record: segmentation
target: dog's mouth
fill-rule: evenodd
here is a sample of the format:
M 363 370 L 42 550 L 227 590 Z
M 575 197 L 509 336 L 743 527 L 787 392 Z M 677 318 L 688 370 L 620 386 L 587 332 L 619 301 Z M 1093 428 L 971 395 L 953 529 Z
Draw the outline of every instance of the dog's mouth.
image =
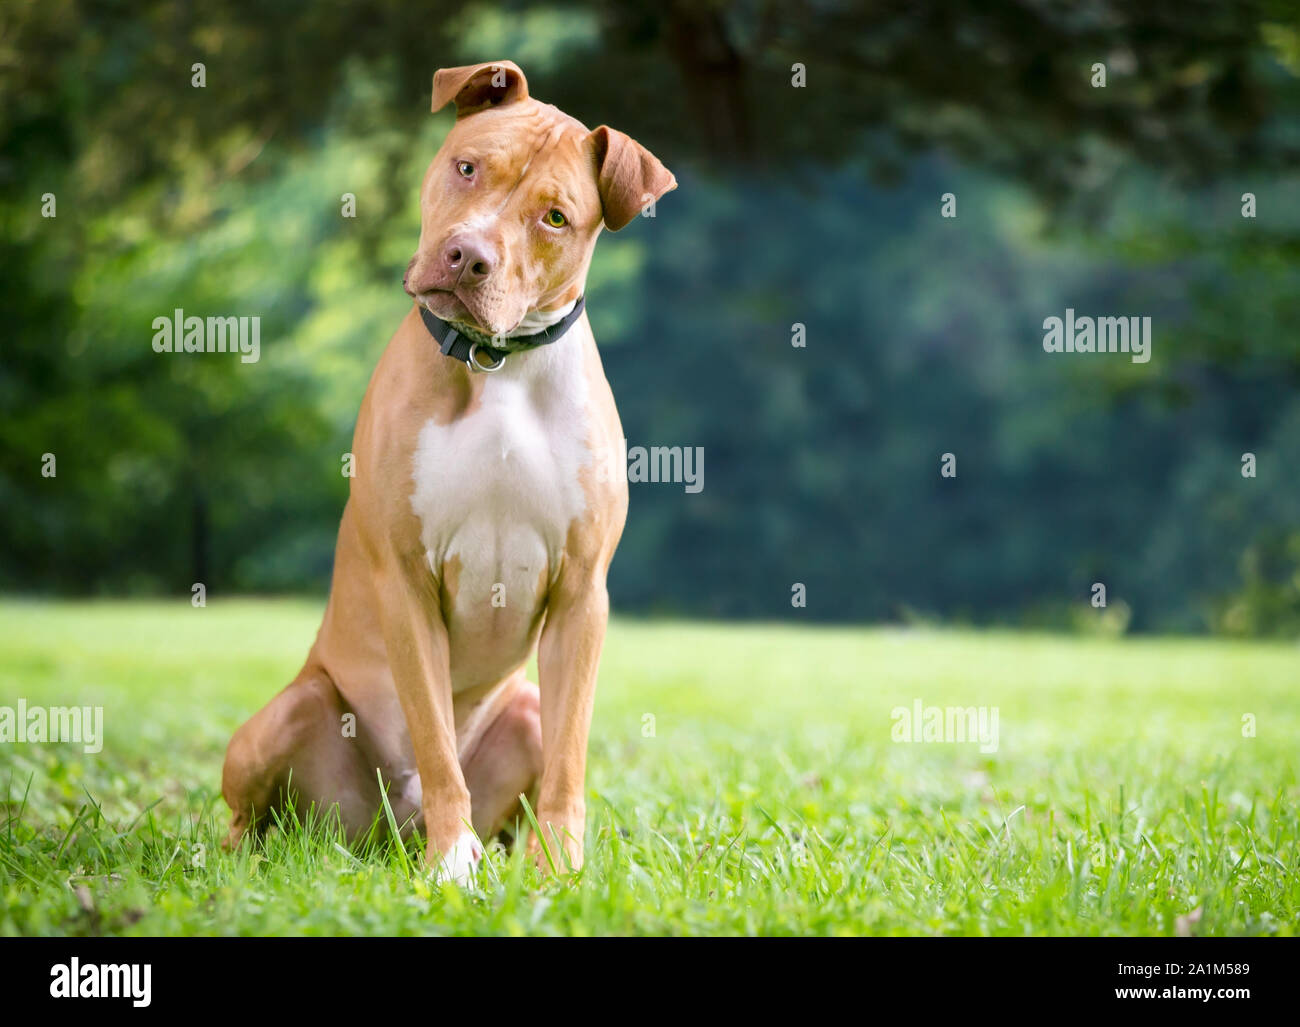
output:
M 418 303 L 440 319 L 453 324 L 466 335 L 472 338 L 480 337 L 485 341 L 491 338 L 492 332 L 480 323 L 466 303 L 453 290 L 435 289 L 420 293 L 416 298 Z
M 454 325 L 464 336 L 484 344 L 500 343 L 517 325 L 497 331 L 484 324 L 472 306 L 458 291 L 446 289 L 433 289 L 419 294 L 416 298 L 417 302 L 435 316 Z

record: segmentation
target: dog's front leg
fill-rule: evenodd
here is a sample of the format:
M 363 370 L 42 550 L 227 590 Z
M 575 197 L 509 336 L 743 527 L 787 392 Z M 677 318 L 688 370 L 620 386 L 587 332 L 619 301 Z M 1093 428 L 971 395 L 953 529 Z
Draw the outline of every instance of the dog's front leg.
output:
M 537 851 L 537 863 L 544 872 L 554 868 L 559 874 L 582 867 L 585 823 L 585 765 L 599 659 L 606 629 L 609 605 L 603 572 L 598 575 L 584 573 L 558 583 L 551 594 L 538 655 L 542 737 L 542 770 L 536 814 L 551 856 Z
M 437 592 L 427 567 L 408 567 L 393 559 L 381 573 L 378 581 L 384 639 L 394 680 L 413 746 L 422 789 L 422 805 L 427 841 L 426 864 L 459 883 L 464 883 L 475 869 L 483 851 L 470 830 L 472 804 L 457 752 L 448 641 Z

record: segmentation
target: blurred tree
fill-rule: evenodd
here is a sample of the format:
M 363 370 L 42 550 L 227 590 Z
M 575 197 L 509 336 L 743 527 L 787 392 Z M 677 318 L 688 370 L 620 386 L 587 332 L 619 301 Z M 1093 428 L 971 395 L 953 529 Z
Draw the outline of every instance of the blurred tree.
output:
M 1066 606 L 1108 574 L 1141 628 L 1222 626 L 1235 589 L 1284 606 L 1290 593 L 1262 588 L 1300 514 L 1294 478 L 1300 233 L 1300 35 L 1294 2 L 1000 3 L 565 2 L 548 5 L 296 4 L 243 0 L 214 5 L 51 0 L 0 9 L 0 297 L 6 317 L 0 379 L 0 588 L 186 592 L 192 579 L 231 589 L 323 585 L 345 482 L 338 470 L 367 374 L 407 302 L 396 283 L 416 238 L 415 185 L 449 118 L 427 114 L 434 68 L 509 55 L 525 67 L 533 93 L 588 121 L 626 128 L 664 158 L 684 182 L 652 223 L 605 241 L 591 280 L 592 315 L 632 443 L 704 445 L 707 487 L 696 497 L 662 487 L 639 488 L 612 585 L 622 607 L 769 616 L 787 611 L 790 581 L 809 580 L 812 618 L 928 615 L 1072 621 Z M 1147 365 L 1042 361 L 1038 323 L 1067 306 L 1156 314 L 1158 359 Z M 256 313 L 263 318 L 263 361 L 162 359 L 148 348 L 152 318 L 180 306 L 193 315 Z M 960 449 L 960 477 L 945 483 L 935 472 L 939 453 Z M 1260 452 L 1260 478 L 1232 477 L 1241 450 Z M 1233 614 L 1232 623 L 1280 631 L 1286 616 Z M 938 196 L 959 195 L 958 221 L 938 218 Z M 807 324 L 809 349 L 789 346 L 793 322 Z M 1259 196 L 1258 218 L 1239 216 L 1245 191 Z M 40 477 L 43 453 L 58 454 L 58 478 Z M 357 196 L 358 217 L 339 217 L 343 192 Z M 44 194 L 57 196 L 58 218 L 40 217 Z

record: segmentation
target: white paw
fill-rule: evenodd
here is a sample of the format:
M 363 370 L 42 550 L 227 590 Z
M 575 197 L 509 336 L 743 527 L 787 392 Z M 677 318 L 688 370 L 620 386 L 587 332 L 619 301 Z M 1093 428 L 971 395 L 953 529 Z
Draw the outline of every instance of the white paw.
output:
M 483 857 L 483 850 L 481 845 L 471 832 L 463 831 L 437 867 L 438 879 L 449 880 L 461 886 L 469 884 Z

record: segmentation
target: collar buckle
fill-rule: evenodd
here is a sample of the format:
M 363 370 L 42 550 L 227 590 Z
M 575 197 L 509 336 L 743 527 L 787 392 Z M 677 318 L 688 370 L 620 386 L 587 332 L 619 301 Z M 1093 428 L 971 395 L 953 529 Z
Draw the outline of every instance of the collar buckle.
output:
M 500 370 L 504 365 L 506 356 L 505 352 L 500 354 L 495 364 L 483 364 L 478 358 L 481 343 L 474 341 L 471 345 L 465 362 L 471 372 L 477 372 L 492 373 Z

